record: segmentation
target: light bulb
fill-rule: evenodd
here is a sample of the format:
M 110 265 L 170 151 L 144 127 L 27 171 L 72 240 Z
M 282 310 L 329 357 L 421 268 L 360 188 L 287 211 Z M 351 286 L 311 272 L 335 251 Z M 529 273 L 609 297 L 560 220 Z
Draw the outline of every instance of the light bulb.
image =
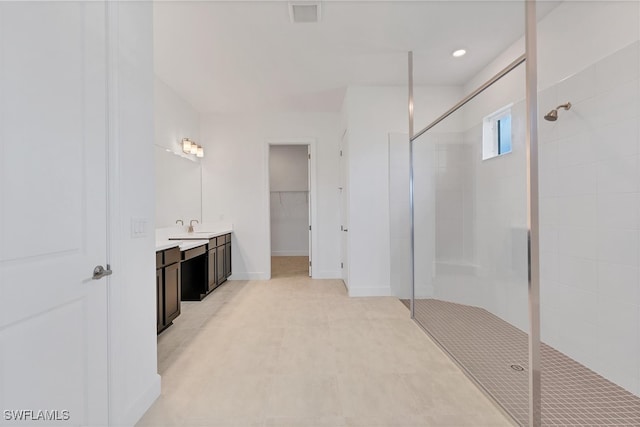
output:
M 188 138 L 184 138 L 182 141 L 182 149 L 184 153 L 189 154 L 191 151 L 192 147 L 192 143 Z

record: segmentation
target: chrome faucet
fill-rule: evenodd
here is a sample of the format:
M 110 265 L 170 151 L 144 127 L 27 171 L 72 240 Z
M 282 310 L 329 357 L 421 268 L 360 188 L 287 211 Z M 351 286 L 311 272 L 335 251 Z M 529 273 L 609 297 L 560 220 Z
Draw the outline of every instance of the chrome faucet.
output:
M 184 224 L 183 220 L 179 219 L 180 220 L 176 220 L 176 224 L 180 223 L 181 226 L 184 226 Z
M 194 231 L 193 224 L 194 222 L 198 224 L 200 222 L 197 220 L 192 220 L 191 219 L 190 224 L 188 228 L 188 232 L 191 233 L 195 232 Z

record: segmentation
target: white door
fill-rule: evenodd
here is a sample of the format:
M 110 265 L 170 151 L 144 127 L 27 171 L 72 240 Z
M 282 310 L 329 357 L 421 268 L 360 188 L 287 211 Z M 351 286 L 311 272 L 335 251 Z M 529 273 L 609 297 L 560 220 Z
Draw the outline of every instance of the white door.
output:
M 106 264 L 106 175 L 105 4 L 91 2 L 0 2 L 0 171 L 0 411 L 0 425 L 51 425 L 57 418 L 62 425 L 105 425 L 108 420 L 107 358 L 107 278 L 92 280 L 93 267 Z
M 341 224 L 341 260 L 342 278 L 348 289 L 349 281 L 349 241 L 348 237 L 349 223 L 349 203 L 348 146 L 348 130 L 345 131 L 342 137 L 340 153 L 340 186 Z
M 307 170 L 308 174 L 307 179 L 307 189 L 308 211 L 308 220 L 309 224 L 308 229 L 308 242 L 309 264 L 309 277 L 312 277 L 312 214 L 311 183 L 311 146 L 307 144 Z

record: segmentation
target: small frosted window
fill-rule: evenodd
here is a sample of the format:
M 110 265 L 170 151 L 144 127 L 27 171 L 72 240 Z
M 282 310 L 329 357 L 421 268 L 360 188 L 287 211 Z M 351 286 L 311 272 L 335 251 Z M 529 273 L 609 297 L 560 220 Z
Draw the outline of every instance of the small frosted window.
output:
M 488 159 L 512 152 L 512 139 L 511 116 L 511 104 L 484 118 L 483 123 L 483 160 Z

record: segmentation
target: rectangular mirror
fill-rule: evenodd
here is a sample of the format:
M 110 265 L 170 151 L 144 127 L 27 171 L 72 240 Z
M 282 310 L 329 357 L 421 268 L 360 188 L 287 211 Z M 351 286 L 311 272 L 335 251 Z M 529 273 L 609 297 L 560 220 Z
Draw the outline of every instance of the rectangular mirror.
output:
M 175 153 L 163 147 L 155 146 L 156 182 L 156 229 L 175 225 L 177 220 L 183 220 L 185 225 L 188 225 L 190 220 L 196 219 L 201 222 L 202 205 L 201 200 L 202 193 L 201 188 L 201 165 L 199 161 L 195 161 Z

